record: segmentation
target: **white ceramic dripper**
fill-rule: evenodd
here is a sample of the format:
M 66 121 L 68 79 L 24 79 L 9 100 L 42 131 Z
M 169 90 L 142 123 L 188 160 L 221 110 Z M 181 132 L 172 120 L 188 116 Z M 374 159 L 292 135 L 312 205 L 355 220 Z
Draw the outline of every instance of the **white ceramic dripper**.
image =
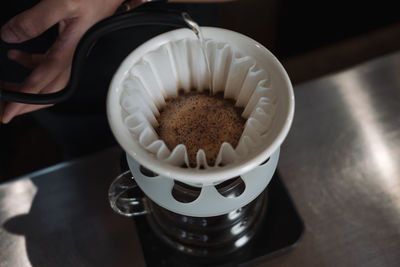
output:
M 137 184 L 152 201 L 169 210 L 183 215 L 203 217 L 220 215 L 245 205 L 258 196 L 268 184 L 276 168 L 279 155 L 279 148 L 290 128 L 294 112 L 294 99 L 292 87 L 287 74 L 277 59 L 259 43 L 241 34 L 223 29 L 206 27 L 202 29 L 205 38 L 212 41 L 207 52 L 210 56 L 214 56 L 213 73 L 213 83 L 223 84 L 214 88 L 223 88 L 228 96 L 235 98 L 243 107 L 253 102 L 254 111 L 247 111 L 248 117 L 257 111 L 256 105 L 260 97 L 256 89 L 252 87 L 252 93 L 243 98 L 243 90 L 236 92 L 232 89 L 239 84 L 246 89 L 246 82 L 250 84 L 248 77 L 255 65 L 249 64 L 236 65 L 232 63 L 235 58 L 247 57 L 253 60 L 256 65 L 254 72 L 261 70 L 266 74 L 268 91 L 273 102 L 273 112 L 269 119 L 267 128 L 255 147 L 245 143 L 247 149 L 239 151 L 240 156 L 221 167 L 200 169 L 182 168 L 168 157 L 160 145 L 150 145 L 155 143 L 149 131 L 153 125 L 158 109 L 162 107 L 163 98 L 176 95 L 179 88 L 190 89 L 194 87 L 202 91 L 209 83 L 206 68 L 202 67 L 201 50 L 190 61 L 186 58 L 188 54 L 178 49 L 178 53 L 170 53 L 173 47 L 186 42 L 186 48 L 192 49 L 189 56 L 193 57 L 193 45 L 196 40 L 192 32 L 187 29 L 180 29 L 162 34 L 148 41 L 133 51 L 123 62 L 112 80 L 107 101 L 108 118 L 114 135 L 127 154 L 129 166 Z M 199 197 L 191 203 L 181 203 L 172 197 L 173 179 L 202 189 Z M 225 198 L 218 193 L 214 186 L 226 180 L 240 175 L 246 187 L 239 197 L 231 199 Z M 130 96 L 137 105 L 132 107 L 141 109 L 144 121 L 149 123 L 136 128 L 132 127 L 127 122 L 130 111 L 125 99 Z M 140 164 L 159 175 L 150 178 L 140 172 Z M 218 55 L 220 44 L 228 45 L 232 55 Z M 132 96 L 128 91 L 137 85 L 143 93 Z M 234 75 L 237 67 L 246 68 L 244 75 Z M 219 68 L 229 69 L 218 76 Z M 272 158 L 265 164 L 259 165 L 269 157 Z M 266 77 L 257 77 L 262 81 Z M 166 53 L 158 52 L 164 49 Z

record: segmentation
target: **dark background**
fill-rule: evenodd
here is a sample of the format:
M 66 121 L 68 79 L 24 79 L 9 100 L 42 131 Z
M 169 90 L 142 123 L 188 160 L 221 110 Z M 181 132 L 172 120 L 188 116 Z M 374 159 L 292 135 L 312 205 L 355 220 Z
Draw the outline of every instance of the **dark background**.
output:
M 394 5 L 395 1 L 310 1 L 268 0 L 238 0 L 232 3 L 212 4 L 174 5 L 173 8 L 187 9 L 192 16 L 201 25 L 217 26 L 243 33 L 260 42 L 275 54 L 287 70 L 294 85 L 356 65 L 370 59 L 396 51 L 400 48 L 400 15 Z M 127 32 L 115 34 L 101 40 L 94 49 L 85 66 L 85 73 L 77 93 L 67 102 L 50 109 L 18 117 L 8 124 L 0 126 L 0 182 L 56 163 L 85 155 L 115 144 L 105 117 L 105 96 L 110 79 L 118 64 L 131 49 L 165 29 L 144 29 L 133 34 Z M 7 50 L 11 47 L 36 52 L 44 51 L 50 46 L 56 35 L 55 29 L 51 29 L 42 36 L 33 40 L 17 46 L 11 46 L 0 41 L 0 80 L 21 81 L 30 72 L 6 59 Z M 3 25 L 9 18 L 33 5 L 35 1 L 2 1 L 0 5 L 0 24 Z

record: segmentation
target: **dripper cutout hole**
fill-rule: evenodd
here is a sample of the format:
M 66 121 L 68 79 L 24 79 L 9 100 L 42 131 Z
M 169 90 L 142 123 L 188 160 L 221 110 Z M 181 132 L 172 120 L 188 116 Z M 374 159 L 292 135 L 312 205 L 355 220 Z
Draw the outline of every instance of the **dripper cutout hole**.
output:
M 199 197 L 201 190 L 201 188 L 188 185 L 184 183 L 174 180 L 174 185 L 172 189 L 172 195 L 175 199 L 176 200 L 182 203 L 189 203 L 194 201 Z
M 264 165 L 269 162 L 270 158 L 269 156 L 264 162 L 260 164 L 260 166 Z
M 245 190 L 245 184 L 243 180 L 242 180 L 240 176 L 239 176 L 232 178 L 221 183 L 215 186 L 215 187 L 220 194 L 225 197 L 230 198 L 235 198 L 240 196 Z
M 139 169 L 142 174 L 148 177 L 155 177 L 159 175 L 157 174 L 141 165 L 140 164 L 140 168 Z

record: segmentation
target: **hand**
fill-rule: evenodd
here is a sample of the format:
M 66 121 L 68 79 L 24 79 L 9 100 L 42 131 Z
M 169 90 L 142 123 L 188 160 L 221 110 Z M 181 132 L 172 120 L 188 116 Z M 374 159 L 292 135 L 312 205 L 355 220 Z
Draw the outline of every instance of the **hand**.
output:
M 45 54 L 30 54 L 17 50 L 11 50 L 7 53 L 9 58 L 26 67 L 33 69 L 28 78 L 21 84 L 1 82 L 0 87 L 9 90 L 13 90 L 21 92 L 42 94 L 55 92 L 64 88 L 68 81 L 71 67 L 72 59 L 75 49 L 80 39 L 87 30 L 98 21 L 113 14 L 124 0 L 43 0 L 34 7 L 14 17 L 1 28 L 1 37 L 5 42 L 12 43 L 20 43 L 38 36 L 58 22 L 59 34 L 55 42 Z M 18 115 L 42 108 L 47 106 L 30 105 L 10 102 L 6 103 L 3 115 L 1 119 L 3 123 L 7 123 L 13 118 Z

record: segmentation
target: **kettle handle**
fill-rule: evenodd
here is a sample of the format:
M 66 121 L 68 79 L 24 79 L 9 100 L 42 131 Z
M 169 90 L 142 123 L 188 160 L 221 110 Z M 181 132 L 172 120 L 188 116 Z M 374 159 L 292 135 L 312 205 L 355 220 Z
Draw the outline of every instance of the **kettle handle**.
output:
M 10 91 L 0 88 L 0 100 L 30 104 L 37 104 L 41 105 L 48 104 L 55 104 L 66 100 L 72 95 L 76 88 L 82 72 L 83 62 L 90 53 L 91 49 L 99 38 L 110 33 L 123 29 L 144 26 L 153 26 L 157 25 L 168 26 L 176 28 L 187 27 L 187 26 L 180 12 L 174 11 L 149 11 L 144 10 L 140 11 L 132 11 L 112 16 L 101 21 L 90 28 L 81 39 L 75 51 L 72 63 L 71 73 L 68 83 L 65 88 L 58 92 L 45 94 L 35 94 Z

